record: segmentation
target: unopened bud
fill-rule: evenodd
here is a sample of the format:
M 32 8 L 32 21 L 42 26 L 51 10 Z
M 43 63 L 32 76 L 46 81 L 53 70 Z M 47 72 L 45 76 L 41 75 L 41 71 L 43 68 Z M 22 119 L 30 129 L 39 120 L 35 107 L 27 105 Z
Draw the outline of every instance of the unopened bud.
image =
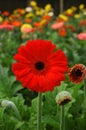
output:
M 71 96 L 70 92 L 66 91 L 61 91 L 63 92 L 60 92 L 57 94 L 56 99 L 55 99 L 57 104 L 60 105 L 64 105 L 71 101 L 72 100 L 72 96 Z

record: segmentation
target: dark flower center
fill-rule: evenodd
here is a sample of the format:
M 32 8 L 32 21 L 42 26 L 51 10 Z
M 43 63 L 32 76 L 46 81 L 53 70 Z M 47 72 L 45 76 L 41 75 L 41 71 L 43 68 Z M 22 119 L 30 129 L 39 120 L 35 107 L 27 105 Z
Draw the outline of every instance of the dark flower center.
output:
M 35 62 L 35 67 L 37 70 L 41 70 L 44 69 L 44 63 L 40 61 L 36 63 Z
M 60 105 L 64 105 L 71 101 L 71 99 L 64 99 L 60 104 Z
M 81 70 L 77 69 L 75 72 L 76 76 L 82 76 L 82 74 Z

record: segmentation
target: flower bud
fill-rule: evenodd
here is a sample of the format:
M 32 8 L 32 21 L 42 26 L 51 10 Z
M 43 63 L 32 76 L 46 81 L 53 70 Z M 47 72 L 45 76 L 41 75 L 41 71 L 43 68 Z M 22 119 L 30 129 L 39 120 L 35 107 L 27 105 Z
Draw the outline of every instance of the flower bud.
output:
M 61 91 L 63 92 L 60 92 L 57 94 L 56 99 L 55 99 L 57 104 L 60 105 L 64 105 L 71 101 L 72 100 L 72 96 L 71 96 L 70 92 L 66 91 Z
M 74 66 L 68 69 L 68 74 L 69 80 L 73 82 L 74 83 L 79 84 L 80 83 L 85 79 L 86 75 L 86 66 L 82 64 L 75 64 Z

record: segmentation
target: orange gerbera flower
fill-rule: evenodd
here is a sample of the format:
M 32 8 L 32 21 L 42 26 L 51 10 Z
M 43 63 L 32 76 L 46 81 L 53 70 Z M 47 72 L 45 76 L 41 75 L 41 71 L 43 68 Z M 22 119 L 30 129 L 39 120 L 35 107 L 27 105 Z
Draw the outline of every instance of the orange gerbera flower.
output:
M 61 28 L 58 30 L 58 34 L 61 36 L 66 36 L 67 32 L 65 28 Z
M 41 22 L 34 22 L 33 25 L 34 26 L 38 28 L 41 28 L 43 26 L 39 23 Z
M 69 24 L 65 26 L 66 29 L 70 29 L 71 31 L 75 31 L 76 30 L 74 26 L 71 24 Z
M 80 28 L 81 27 L 86 26 L 86 19 L 82 19 L 79 23 Z
M 7 11 L 5 11 L 3 12 L 4 16 L 9 16 L 9 12 Z
M 17 11 L 20 15 L 24 15 L 25 14 L 25 10 L 20 8 L 18 8 Z
M 22 22 L 18 21 L 13 21 L 12 24 L 13 25 L 16 27 L 20 27 L 22 24 Z
M 65 21 L 59 18 L 57 18 L 56 20 L 57 24 L 59 22 L 63 22 Z
M 27 18 L 25 20 L 26 23 L 30 23 L 31 21 L 31 19 Z
M 52 17 L 52 16 L 47 15 L 43 15 L 42 18 L 43 19 L 47 19 L 45 20 L 50 21 Z
M 86 75 L 86 69 L 85 65 L 81 64 L 75 64 L 74 66 L 68 69 L 68 76 L 70 80 L 71 81 L 75 83 L 79 83 L 83 81 Z
M 3 24 L 6 25 L 10 24 L 10 21 L 7 19 L 3 21 Z

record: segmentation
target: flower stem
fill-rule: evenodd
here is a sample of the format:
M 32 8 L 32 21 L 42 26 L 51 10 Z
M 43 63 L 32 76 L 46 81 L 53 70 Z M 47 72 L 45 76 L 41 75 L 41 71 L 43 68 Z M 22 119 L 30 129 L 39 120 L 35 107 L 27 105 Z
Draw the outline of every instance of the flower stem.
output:
M 38 109 L 37 122 L 37 130 L 41 130 L 41 126 L 42 114 L 42 93 L 39 92 L 38 95 Z
M 61 118 L 60 123 L 60 130 L 65 130 L 65 114 L 64 105 L 61 105 L 61 115 L 60 120 Z
M 86 77 L 84 80 L 84 117 L 86 114 Z

